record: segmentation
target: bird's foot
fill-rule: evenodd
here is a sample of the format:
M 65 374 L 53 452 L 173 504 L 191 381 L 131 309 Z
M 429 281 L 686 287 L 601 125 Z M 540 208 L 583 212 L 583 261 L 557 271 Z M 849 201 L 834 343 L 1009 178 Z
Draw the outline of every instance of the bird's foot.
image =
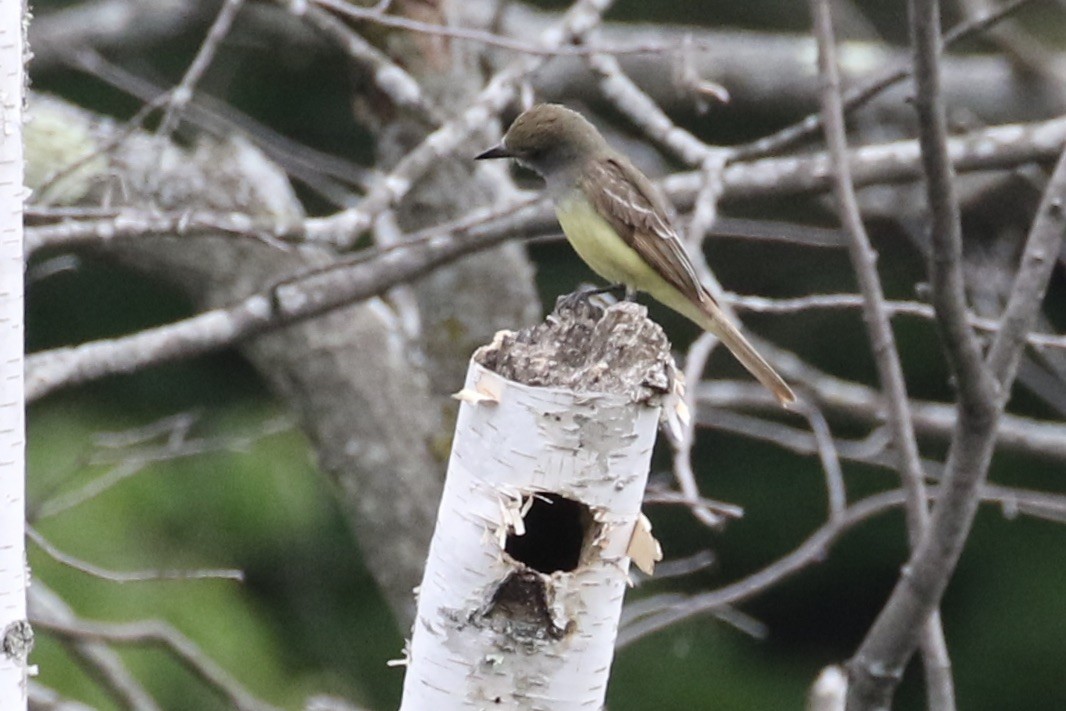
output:
M 598 294 L 606 294 L 614 292 L 619 296 L 623 295 L 624 290 L 628 298 L 629 290 L 625 285 L 613 284 L 603 287 L 599 287 L 592 289 L 579 289 L 563 295 L 555 299 L 555 310 L 574 311 L 582 312 L 590 310 L 603 311 L 600 307 L 592 302 L 592 297 Z
M 557 310 L 561 308 L 572 310 L 579 307 L 587 307 L 590 303 L 591 297 L 601 294 L 612 294 L 616 299 L 624 297 L 629 301 L 630 291 L 624 284 L 612 284 L 602 287 L 578 289 L 571 293 L 562 295 L 557 299 L 556 306 Z

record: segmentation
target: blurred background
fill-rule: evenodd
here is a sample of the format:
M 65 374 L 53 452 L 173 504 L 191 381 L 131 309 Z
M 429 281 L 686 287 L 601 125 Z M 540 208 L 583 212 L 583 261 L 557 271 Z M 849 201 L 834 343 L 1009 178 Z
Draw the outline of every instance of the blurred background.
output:
M 399 704 L 403 670 L 385 663 L 401 657 L 407 630 L 368 569 L 338 489 L 290 404 L 241 351 L 228 350 L 52 393 L 29 409 L 29 517 L 34 530 L 65 553 L 112 570 L 236 568 L 246 580 L 167 580 L 115 583 L 76 571 L 30 543 L 31 573 L 83 618 L 110 621 L 166 619 L 266 703 L 298 709 L 314 694 L 331 694 L 371 710 Z M 607 698 L 611 710 L 799 708 L 820 668 L 851 656 L 891 589 L 908 552 L 902 513 L 896 508 L 849 531 L 820 561 L 739 608 L 756 622 L 756 637 L 708 614 L 642 638 L 618 653 Z M 1066 530 L 1059 524 L 985 505 L 942 607 L 961 709 L 1066 709 L 1062 671 L 1066 658 Z M 745 516 L 717 532 L 702 527 L 684 507 L 659 505 L 647 509 L 668 560 L 710 550 L 715 564 L 682 578 L 644 581 L 630 597 L 711 590 L 748 575 L 789 552 L 827 520 L 824 477 L 818 459 L 714 427 L 700 429 L 693 459 L 704 495 L 743 507 Z M 368 169 L 382 159 L 374 144 L 383 129 L 356 98 L 364 84 L 334 44 L 312 34 L 295 35 L 244 16 L 259 3 L 249 2 L 197 88 L 198 105 L 227 105 L 290 142 Z M 30 352 L 128 333 L 195 314 L 204 301 L 127 259 L 88 249 L 39 254 L 29 266 L 27 333 Z M 748 231 L 838 226 L 830 203 L 820 196 L 730 200 L 721 209 L 734 234 L 710 234 L 704 254 L 727 290 L 773 297 L 856 291 L 846 249 L 804 245 L 801 240 L 752 238 Z M 76 46 L 33 45 L 41 60 L 30 65 L 34 91 L 51 93 L 101 116 L 125 121 L 141 109 L 130 76 L 160 90 L 177 84 L 199 47 L 220 5 L 190 1 L 180 28 L 129 29 L 129 45 L 100 43 L 94 51 L 117 71 L 89 71 Z M 976 63 L 958 66 L 959 75 L 985 67 L 1019 99 L 993 116 L 978 80 L 969 106 L 963 91 L 952 97 L 957 128 L 1048 118 L 1062 112 L 1066 9 L 1061 2 L 1033 0 L 1002 27 L 1021 35 L 1036 59 L 1012 56 L 1008 41 L 983 36 L 953 49 Z M 654 3 L 619 0 L 606 16 L 610 24 L 655 34 L 655 24 L 716 32 L 756 47 L 809 40 L 806 7 L 781 0 Z M 672 118 L 712 144 L 745 144 L 817 110 L 817 94 L 800 86 L 789 96 L 770 79 L 779 69 L 756 62 L 741 68 L 751 85 L 721 77 L 735 101 L 698 110 L 690 101 L 666 106 Z M 742 315 L 748 328 L 840 378 L 872 384 L 877 380 L 859 310 Z M 924 279 L 918 192 L 864 193 L 882 278 L 890 298 L 914 299 Z M 124 663 L 164 709 L 222 709 L 230 706 L 161 649 L 116 645 Z M 867 74 L 906 54 L 905 5 L 868 1 L 834 3 L 839 36 L 876 55 Z M 1039 192 L 996 178 L 967 192 L 968 239 L 995 241 L 1009 228 L 1024 234 Z M 951 402 L 952 392 L 933 323 L 910 316 L 894 320 L 910 394 L 917 399 Z M 33 658 L 42 684 L 99 709 L 122 708 L 66 642 L 40 633 Z M 598 95 L 553 80 L 547 68 L 543 96 L 583 109 L 657 177 L 683 167 L 656 150 Z M 553 232 L 524 245 L 535 269 L 535 289 L 544 305 L 593 277 Z M 1018 451 L 997 454 L 990 478 L 995 483 L 1063 493 L 1064 461 Z M 855 142 L 883 141 L 910 135 L 904 87 L 854 118 Z M 1009 410 L 1022 416 L 1063 423 L 1062 381 L 1043 387 L 1019 385 Z M 884 468 L 849 462 L 844 467 L 850 499 L 897 487 L 895 474 Z M 37 0 L 35 23 L 82 11 L 87 22 L 120 2 Z M 697 334 L 694 327 L 655 306 L 648 306 L 681 354 Z M 1045 306 L 1048 328 L 1066 324 L 1066 282 L 1060 265 Z M 295 192 L 310 215 L 331 214 L 337 201 L 295 179 Z M 923 708 L 920 664 L 912 663 L 896 707 Z M 868 429 L 842 415 L 829 418 L 835 436 L 860 438 Z M 655 457 L 652 481 L 671 486 L 670 452 L 664 445 Z M 716 351 L 706 377 L 740 376 L 730 357 Z M 375 43 L 398 55 L 380 27 L 352 25 Z M 966 3 L 945 2 L 946 27 L 966 19 Z M 201 129 L 189 121 L 173 140 L 193 146 Z M 944 439 L 922 438 L 925 456 L 942 459 Z M 460 389 L 456 380 L 431 385 L 444 393 Z M 529 175 L 513 172 L 521 187 L 537 187 Z M 540 10 L 563 11 L 567 3 L 541 2 Z

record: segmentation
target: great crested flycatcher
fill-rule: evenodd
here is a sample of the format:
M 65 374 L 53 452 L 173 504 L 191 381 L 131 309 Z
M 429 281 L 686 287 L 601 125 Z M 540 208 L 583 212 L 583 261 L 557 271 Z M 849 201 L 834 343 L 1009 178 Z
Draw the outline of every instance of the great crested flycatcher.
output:
M 646 293 L 716 335 L 749 371 L 785 405 L 796 401 L 791 389 L 724 314 L 714 299 L 700 282 L 678 234 L 672 226 L 666 200 L 645 175 L 625 156 L 613 150 L 594 126 L 577 113 L 560 105 L 537 104 L 520 115 L 508 129 L 501 144 L 478 155 L 477 159 L 511 158 L 542 176 L 555 206 L 557 218 L 572 247 L 597 274 L 613 283 Z

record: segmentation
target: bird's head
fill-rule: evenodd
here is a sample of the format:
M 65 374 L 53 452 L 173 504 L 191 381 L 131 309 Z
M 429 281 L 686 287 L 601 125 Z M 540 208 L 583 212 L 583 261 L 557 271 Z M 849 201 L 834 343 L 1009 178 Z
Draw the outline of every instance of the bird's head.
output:
M 522 165 L 533 170 L 547 179 L 558 173 L 578 169 L 585 160 L 596 155 L 607 148 L 607 144 L 596 128 L 577 112 L 556 104 L 537 104 L 517 117 L 506 133 L 501 144 L 478 155 L 475 159 L 513 158 Z

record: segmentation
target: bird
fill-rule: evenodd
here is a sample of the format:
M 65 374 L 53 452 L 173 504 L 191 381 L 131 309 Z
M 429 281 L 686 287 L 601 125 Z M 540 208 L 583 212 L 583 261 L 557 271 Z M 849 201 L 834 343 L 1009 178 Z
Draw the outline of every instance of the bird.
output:
M 511 123 L 500 144 L 477 155 L 476 160 L 509 158 L 542 176 L 554 205 L 557 219 L 572 247 L 593 271 L 613 285 L 624 286 L 628 298 L 634 291 L 644 292 L 719 338 L 742 365 L 786 407 L 797 400 L 791 388 L 733 324 L 701 281 L 672 222 L 670 205 L 653 183 L 625 155 L 611 148 L 597 128 L 579 113 L 559 104 L 542 103 L 525 110 Z

